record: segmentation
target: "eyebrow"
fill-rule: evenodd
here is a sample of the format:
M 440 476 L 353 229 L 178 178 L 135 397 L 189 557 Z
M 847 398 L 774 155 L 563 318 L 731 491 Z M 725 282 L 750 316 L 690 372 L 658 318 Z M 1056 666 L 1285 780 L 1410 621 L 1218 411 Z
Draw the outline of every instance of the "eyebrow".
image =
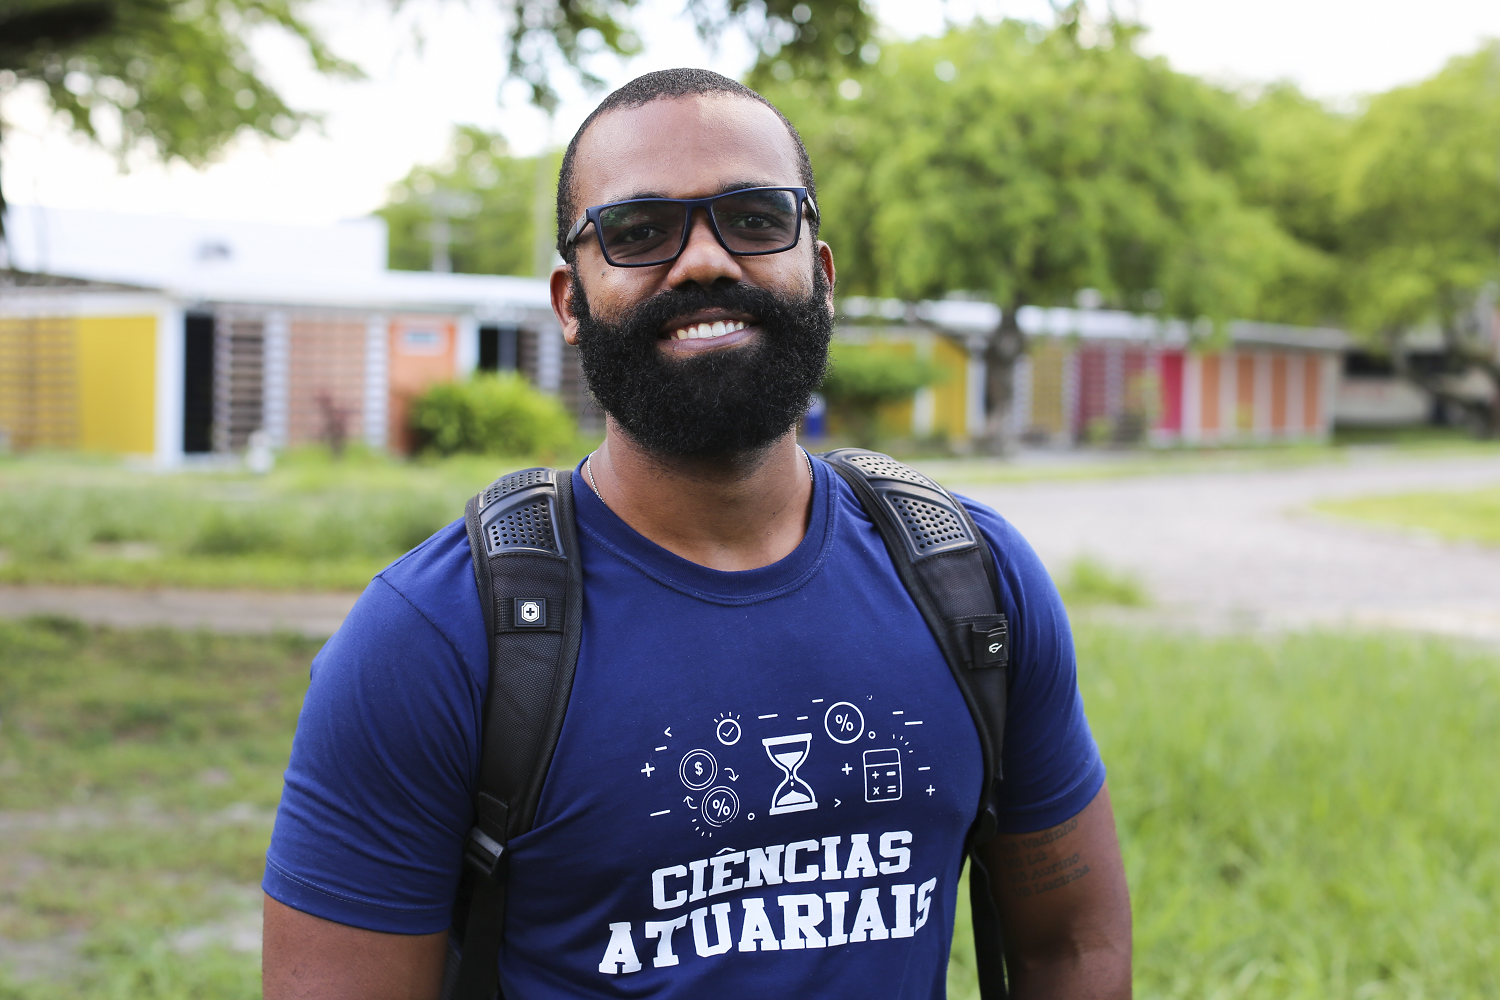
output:
M 741 181 L 727 182 L 711 193 L 701 197 L 713 197 L 737 191 L 755 188 L 802 187 L 801 183 L 791 184 L 770 183 L 763 181 Z M 659 191 L 650 190 L 636 192 L 623 197 L 599 203 L 600 204 L 613 204 L 618 202 L 648 199 L 668 199 L 673 197 Z

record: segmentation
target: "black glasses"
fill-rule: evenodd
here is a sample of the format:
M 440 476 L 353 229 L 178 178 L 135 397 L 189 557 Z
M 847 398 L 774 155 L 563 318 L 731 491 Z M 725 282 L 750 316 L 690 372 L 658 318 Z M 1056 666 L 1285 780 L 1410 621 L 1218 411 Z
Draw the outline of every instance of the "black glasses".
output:
M 669 263 L 684 251 L 691 229 L 690 221 L 697 208 L 705 208 L 715 237 L 725 250 L 739 257 L 772 254 L 792 249 L 799 242 L 804 203 L 812 220 L 818 220 L 817 208 L 805 187 L 755 187 L 699 199 L 642 198 L 589 207 L 568 233 L 564 247 L 572 248 L 588 224 L 593 223 L 604 258 L 615 267 L 641 267 Z

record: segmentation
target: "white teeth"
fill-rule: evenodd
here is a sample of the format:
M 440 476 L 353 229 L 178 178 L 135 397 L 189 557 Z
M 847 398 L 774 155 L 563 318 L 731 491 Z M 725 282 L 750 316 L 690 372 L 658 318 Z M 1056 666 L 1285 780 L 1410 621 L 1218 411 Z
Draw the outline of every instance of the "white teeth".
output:
M 719 321 L 711 323 L 701 323 L 679 329 L 673 333 L 672 338 L 677 340 L 692 339 L 712 339 L 745 329 L 747 324 L 741 321 Z

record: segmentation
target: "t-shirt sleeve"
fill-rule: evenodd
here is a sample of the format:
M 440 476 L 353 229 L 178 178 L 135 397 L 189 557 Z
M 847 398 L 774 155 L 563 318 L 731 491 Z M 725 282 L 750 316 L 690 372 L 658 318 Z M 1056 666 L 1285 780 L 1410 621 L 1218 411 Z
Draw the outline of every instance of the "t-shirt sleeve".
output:
M 388 581 L 378 576 L 362 595 L 345 623 L 313 661 L 310 686 L 298 723 L 263 880 L 265 893 L 291 907 L 332 921 L 376 931 L 410 934 L 436 933 L 448 927 L 471 810 L 471 780 L 477 768 L 483 678 L 436 624 Z
M 1088 724 L 1078 686 L 1075 653 L 1068 619 L 1053 581 L 1031 546 L 1012 525 L 986 506 L 961 498 L 995 554 L 1006 612 L 1013 629 L 1008 705 L 1002 760 L 1004 775 L 997 792 L 1000 832 L 1016 833 L 1047 829 L 1077 815 L 1092 801 L 1104 783 L 1105 770 Z

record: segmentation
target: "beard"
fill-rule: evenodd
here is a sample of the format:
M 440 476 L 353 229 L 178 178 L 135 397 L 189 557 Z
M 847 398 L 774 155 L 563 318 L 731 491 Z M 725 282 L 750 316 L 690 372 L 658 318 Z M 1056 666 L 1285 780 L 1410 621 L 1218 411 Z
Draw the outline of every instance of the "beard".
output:
M 792 429 L 805 412 L 826 371 L 832 319 L 826 304 L 828 283 L 821 269 L 815 267 L 813 292 L 805 298 L 784 297 L 755 286 L 725 281 L 708 286 L 693 284 L 665 291 L 631 308 L 615 322 L 593 317 L 575 270 L 571 297 L 579 325 L 577 344 L 586 384 L 599 405 L 644 449 L 667 457 L 718 458 L 761 449 Z M 754 317 L 761 331 L 756 343 L 674 358 L 658 346 L 665 324 L 705 308 L 721 308 Z

